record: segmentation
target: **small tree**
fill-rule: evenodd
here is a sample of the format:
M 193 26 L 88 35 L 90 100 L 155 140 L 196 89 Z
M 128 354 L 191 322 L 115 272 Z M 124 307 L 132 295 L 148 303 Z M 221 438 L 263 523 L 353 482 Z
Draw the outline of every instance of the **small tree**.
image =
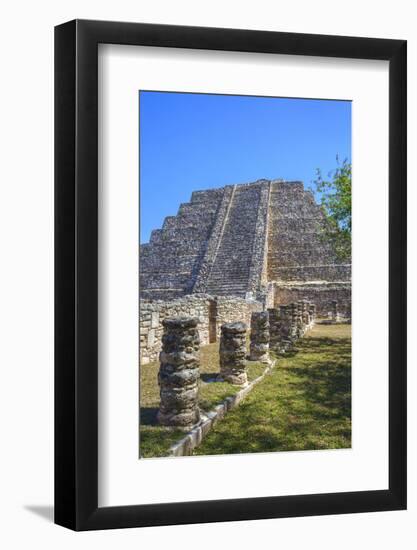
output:
M 317 168 L 316 175 L 316 180 L 314 180 L 315 190 L 320 198 L 321 203 L 327 222 L 324 226 L 323 231 L 323 238 L 332 242 L 336 255 L 341 262 L 350 261 L 351 257 L 351 230 L 352 226 L 351 217 L 351 173 L 352 169 L 351 164 L 345 159 L 340 165 L 338 157 L 336 157 L 338 167 L 329 173 L 327 179 L 323 178 L 321 170 Z

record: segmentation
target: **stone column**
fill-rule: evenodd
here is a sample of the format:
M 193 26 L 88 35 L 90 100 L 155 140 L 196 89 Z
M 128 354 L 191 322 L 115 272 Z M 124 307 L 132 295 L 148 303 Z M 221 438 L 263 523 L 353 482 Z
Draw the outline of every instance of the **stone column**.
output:
M 316 316 L 316 306 L 314 303 L 310 302 L 309 304 L 309 308 L 310 322 L 310 326 L 313 326 L 315 322 Z
M 246 362 L 246 325 L 241 322 L 234 322 L 221 325 L 220 356 L 220 379 L 236 385 L 243 385 L 247 383 Z
M 291 343 L 292 318 L 291 313 L 291 305 L 282 305 L 279 307 L 280 327 L 280 350 L 284 351 L 290 347 Z
M 299 311 L 298 304 L 294 302 L 289 304 L 290 325 L 289 338 L 291 343 L 295 342 L 299 337 Z
M 251 319 L 250 350 L 250 360 L 255 361 L 260 361 L 264 363 L 269 363 L 269 346 L 270 336 L 269 327 L 270 329 L 269 320 L 269 315 L 267 311 L 260 312 L 252 312 Z
M 164 333 L 162 339 L 162 351 L 160 355 L 160 368 L 158 376 L 158 381 L 160 388 L 160 406 L 157 418 L 159 423 L 166 426 L 173 426 L 188 429 L 197 423 L 200 419 L 200 414 L 198 406 L 199 380 L 199 367 L 200 363 L 199 350 L 200 341 L 197 327 L 198 319 L 187 317 L 176 317 L 163 320 Z
M 338 305 L 338 301 L 336 300 L 332 300 L 331 304 L 332 306 L 331 313 L 332 311 L 332 318 L 333 322 L 337 322 L 339 320 Z
M 309 302 L 306 300 L 302 300 L 302 313 L 304 328 L 304 332 L 306 331 L 309 326 L 310 322 L 310 318 L 308 306 L 309 306 Z
M 280 327 L 281 329 L 280 318 L 280 313 L 279 309 L 275 308 L 268 308 L 269 321 L 269 325 L 270 340 L 269 345 L 270 349 L 279 352 L 281 345 L 281 332 Z
M 306 330 L 306 326 L 304 312 L 304 303 L 302 300 L 297 302 L 297 338 L 301 338 L 303 337 Z
M 302 300 L 298 300 L 300 301 L 297 301 L 297 338 L 301 338 L 304 334 L 305 329 L 304 316 L 304 305 Z

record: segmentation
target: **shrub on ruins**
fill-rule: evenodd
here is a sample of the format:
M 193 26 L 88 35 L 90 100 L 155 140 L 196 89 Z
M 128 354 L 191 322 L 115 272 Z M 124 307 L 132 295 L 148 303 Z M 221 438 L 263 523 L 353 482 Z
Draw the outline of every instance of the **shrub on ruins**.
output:
M 324 226 L 322 235 L 324 239 L 332 243 L 338 259 L 343 262 L 350 262 L 351 258 L 351 178 L 352 166 L 346 159 L 340 163 L 338 157 L 336 157 L 338 165 L 336 169 L 328 173 L 327 178 L 324 177 L 321 170 L 317 169 L 314 183 L 316 195 L 319 197 L 327 222 Z

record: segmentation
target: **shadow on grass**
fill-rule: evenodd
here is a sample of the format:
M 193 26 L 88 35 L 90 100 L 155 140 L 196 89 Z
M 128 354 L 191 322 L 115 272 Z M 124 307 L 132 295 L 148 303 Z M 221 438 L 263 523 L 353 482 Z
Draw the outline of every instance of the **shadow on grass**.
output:
M 150 427 L 151 426 L 142 425 L 140 429 L 140 457 L 143 458 L 162 457 L 166 456 L 168 447 L 173 444 L 184 436 L 184 432 L 180 430 L 173 428 L 158 425 Z
M 219 374 L 219 372 L 208 372 L 210 373 L 203 372 L 205 373 L 200 373 L 200 378 L 203 382 L 207 383 L 211 383 L 218 382 L 220 381 L 216 378 Z
M 278 358 L 278 366 L 266 379 L 261 382 L 239 407 L 235 409 L 220 423 L 216 427 L 196 450 L 194 454 L 227 454 L 257 452 L 349 448 L 351 444 L 351 341 L 347 338 L 310 337 L 299 341 L 295 348 Z
M 293 376 L 299 378 L 300 382 L 295 381 L 291 384 L 298 386 L 302 382 L 302 393 L 305 399 L 311 404 L 315 403 L 324 406 L 329 409 L 337 409 L 338 416 L 345 416 L 350 418 L 351 408 L 351 375 L 350 370 L 343 365 L 335 365 L 325 361 L 318 362 L 313 366 L 299 367 L 295 369 L 287 368 L 282 369 L 283 373 L 287 372 Z M 325 414 L 316 413 L 316 418 L 326 418 Z
M 144 426 L 150 426 L 157 425 L 157 416 L 158 408 L 156 407 L 141 407 L 140 410 L 140 424 Z

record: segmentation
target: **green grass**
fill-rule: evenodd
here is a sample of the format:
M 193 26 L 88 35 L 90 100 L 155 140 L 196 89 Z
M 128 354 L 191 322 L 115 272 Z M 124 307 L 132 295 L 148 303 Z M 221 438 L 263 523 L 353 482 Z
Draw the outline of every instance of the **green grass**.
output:
M 260 382 L 240 405 L 234 409 L 209 433 L 200 446 L 194 450 L 194 454 L 205 455 L 259 452 L 349 448 L 351 444 L 351 338 L 350 325 L 317 325 L 297 345 L 294 350 L 279 358 L 277 366 Z
M 140 367 L 140 455 L 145 458 L 166 456 L 170 446 L 185 435 L 183 431 L 158 425 L 156 419 L 159 403 L 159 387 L 157 381 L 157 377 L 159 365 L 156 361 Z M 204 411 L 208 412 L 227 397 L 236 394 L 240 388 L 224 382 L 213 382 L 219 372 L 219 360 L 218 343 L 201 347 L 200 382 L 200 408 Z M 255 362 L 248 362 L 247 371 L 249 382 L 262 374 L 265 369 L 265 365 Z

